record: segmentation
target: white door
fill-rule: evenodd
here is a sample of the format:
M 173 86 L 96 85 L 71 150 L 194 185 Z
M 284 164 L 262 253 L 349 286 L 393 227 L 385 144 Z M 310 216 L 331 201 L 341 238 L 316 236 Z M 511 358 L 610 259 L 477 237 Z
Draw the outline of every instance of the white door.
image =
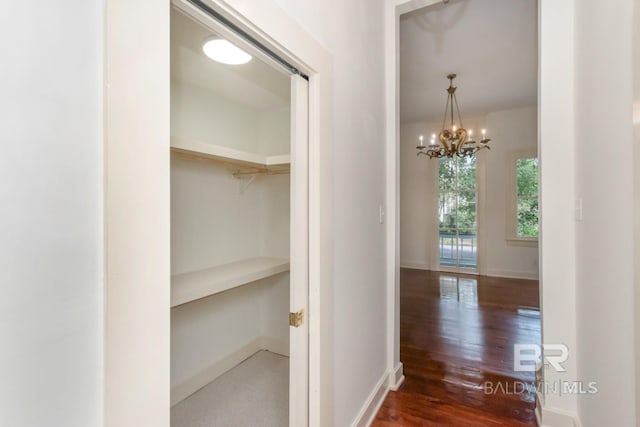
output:
M 298 326 L 290 326 L 290 352 L 289 427 L 303 427 L 308 425 L 308 363 L 309 359 L 308 278 L 309 239 L 308 234 L 308 133 L 308 81 L 297 75 L 291 75 L 291 206 L 290 285 L 290 313 L 302 312 L 303 322 Z

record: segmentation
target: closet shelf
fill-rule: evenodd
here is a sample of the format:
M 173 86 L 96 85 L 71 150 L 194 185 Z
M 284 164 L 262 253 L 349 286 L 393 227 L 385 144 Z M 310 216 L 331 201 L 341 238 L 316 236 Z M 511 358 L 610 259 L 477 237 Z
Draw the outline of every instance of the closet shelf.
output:
M 287 154 L 283 155 L 267 156 L 262 154 L 237 150 L 231 148 L 182 137 L 171 136 L 171 147 L 172 151 L 220 161 L 240 166 L 246 166 L 256 168 L 263 170 L 288 170 L 290 163 L 290 155 Z
M 192 301 L 212 295 L 287 271 L 289 271 L 289 259 L 261 257 L 247 259 L 201 270 L 171 276 L 171 308 L 175 307 Z

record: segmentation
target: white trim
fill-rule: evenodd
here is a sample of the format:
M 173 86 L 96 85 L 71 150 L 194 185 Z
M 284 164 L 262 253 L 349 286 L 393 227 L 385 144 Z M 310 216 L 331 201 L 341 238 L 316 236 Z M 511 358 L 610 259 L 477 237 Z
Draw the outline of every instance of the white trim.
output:
M 290 75 L 291 95 L 291 112 L 290 135 L 291 140 L 290 215 L 291 228 L 290 241 L 290 312 L 308 313 L 308 298 L 309 294 L 308 279 L 308 262 L 309 258 L 308 223 L 309 214 L 308 205 L 309 196 L 308 189 L 308 143 L 309 95 L 308 82 L 298 75 Z M 289 363 L 289 425 L 294 426 L 308 424 L 309 366 L 309 326 L 307 321 L 298 326 L 289 328 L 291 356 Z
M 180 402 L 231 369 L 261 350 L 265 350 L 288 357 L 288 343 L 284 342 L 283 340 L 271 337 L 258 337 L 247 344 L 210 365 L 199 372 L 171 386 L 171 406 Z
M 538 247 L 539 242 L 537 238 L 517 237 L 514 238 L 512 237 L 506 239 L 506 241 L 507 245 L 511 246 L 532 247 Z
M 526 237 L 518 236 L 517 231 L 517 178 L 516 163 L 518 159 L 538 158 L 537 150 L 525 150 L 508 152 L 505 157 L 506 165 L 505 169 L 506 207 L 506 217 L 505 226 L 506 240 L 508 245 L 538 247 L 538 238 Z M 541 198 L 538 193 L 538 200 Z
M 574 427 L 583 427 L 583 426 L 580 419 L 578 415 L 575 415 L 574 418 Z
M 400 139 L 399 102 L 399 63 L 398 59 L 399 51 L 399 18 L 401 14 L 420 8 L 439 3 L 441 0 L 391 0 L 384 3 L 385 56 L 386 144 L 385 152 L 386 162 L 386 198 L 387 214 L 386 235 L 387 241 L 386 262 L 387 272 L 386 276 L 387 286 L 387 364 L 388 370 L 393 370 L 400 361 L 400 320 L 399 316 L 400 246 L 400 205 L 399 201 L 400 185 L 400 154 L 399 143 Z
M 544 398 L 540 392 L 536 392 L 536 396 L 535 403 L 536 403 L 535 412 L 536 420 L 539 427 L 582 427 L 582 424 L 577 414 L 557 409 L 547 408 L 543 405 Z
M 480 273 L 474 270 L 460 270 L 453 268 L 449 268 L 443 267 L 433 268 L 428 264 L 423 262 L 405 261 L 400 261 L 400 268 L 404 268 L 430 271 L 446 273 L 465 274 L 469 275 L 484 276 L 505 278 L 538 280 L 539 277 L 538 273 L 515 271 L 511 270 L 493 269 L 489 269 L 483 274 Z
M 429 264 L 422 262 L 404 261 L 400 261 L 400 268 L 405 268 L 423 270 L 432 270 L 431 266 Z
M 581 427 L 581 423 L 578 418 L 576 414 L 558 409 L 554 408 L 547 408 L 543 406 L 541 412 L 542 424 L 540 424 L 540 427 Z
M 487 267 L 486 263 L 487 243 L 487 234 L 486 227 L 484 226 L 486 218 L 488 217 L 487 205 L 486 170 L 486 155 L 489 153 L 481 151 L 477 156 L 476 161 L 476 180 L 477 194 L 476 205 L 477 225 L 476 229 L 477 233 L 476 261 L 477 271 L 480 275 L 486 275 Z
M 486 276 L 496 277 L 518 279 L 523 279 L 538 280 L 539 278 L 538 273 L 523 272 L 506 270 L 496 269 L 488 269 Z
M 371 425 L 384 401 L 389 390 L 387 383 L 388 381 L 388 374 L 385 372 L 376 384 L 354 420 L 351 424 L 351 427 L 367 427 Z
M 290 347 L 288 342 L 280 338 L 271 337 L 267 336 L 258 337 L 260 349 L 269 351 L 286 357 L 290 357 Z
M 105 10 L 104 140 L 105 230 L 104 361 L 104 427 L 145 426 L 169 426 L 170 378 L 170 169 L 169 157 L 170 87 L 169 6 L 163 2 L 113 0 L 102 3 Z
M 451 267 L 442 265 L 438 265 L 437 267 L 432 269 L 432 271 L 447 273 L 460 274 L 469 275 L 473 275 L 477 276 L 480 275 L 477 269 L 468 268 L 464 267 Z
M 388 382 L 388 386 L 389 390 L 393 391 L 397 391 L 404 382 L 405 378 L 403 374 L 403 363 L 398 363 L 395 369 L 389 373 Z
M 105 425 L 169 425 L 169 290 L 169 24 L 170 8 L 164 3 L 135 2 L 116 0 L 107 3 L 106 12 L 105 144 L 106 222 L 105 373 Z M 333 167 L 333 61 L 330 54 L 272 0 L 249 2 L 241 0 L 205 0 L 210 5 L 267 47 L 309 76 L 309 190 L 309 337 L 309 426 L 330 425 L 333 419 L 333 222 Z M 140 174 L 140 159 L 145 159 L 145 174 Z M 140 127 L 140 123 L 156 123 L 161 125 Z M 145 31 L 140 35 L 140 22 L 145 22 Z
M 567 343 L 571 348 L 575 347 L 576 331 L 574 198 L 575 194 L 575 165 L 571 153 L 575 150 L 574 89 L 571 84 L 574 68 L 574 3 L 539 0 L 538 5 L 538 155 L 540 162 L 540 218 L 539 255 L 542 320 L 542 333 L 546 341 Z M 399 336 L 398 283 L 399 261 L 397 254 L 399 245 L 398 188 L 399 175 L 398 160 L 399 123 L 398 116 L 398 19 L 400 14 L 438 3 L 438 0 L 388 0 L 385 4 L 385 70 L 387 161 L 386 184 L 389 219 L 387 227 L 387 290 L 389 302 L 387 311 L 388 359 L 399 358 Z M 554 396 L 550 395 L 546 397 L 548 404 L 573 410 L 577 407 L 577 397 L 573 395 Z M 577 369 L 575 359 L 569 361 L 565 378 L 575 378 Z M 558 375 L 550 373 L 552 382 Z M 570 52 L 566 56 L 559 52 Z

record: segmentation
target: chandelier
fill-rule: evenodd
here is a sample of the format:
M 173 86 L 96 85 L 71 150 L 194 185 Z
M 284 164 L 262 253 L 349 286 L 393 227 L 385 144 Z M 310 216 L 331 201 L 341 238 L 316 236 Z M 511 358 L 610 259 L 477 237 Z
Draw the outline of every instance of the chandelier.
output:
M 418 151 L 417 155 L 423 154 L 431 158 L 441 158 L 446 157 L 451 158 L 455 155 L 461 158 L 473 156 L 478 151 L 485 148 L 489 149 L 488 143 L 492 140 L 486 137 L 486 129 L 482 129 L 482 138 L 478 141 L 473 140 L 472 135 L 472 130 L 466 130 L 463 126 L 456 96 L 456 89 L 458 88 L 453 86 L 453 81 L 456 77 L 456 74 L 450 74 L 446 77 L 450 80 L 450 84 L 447 90 L 448 94 L 443 121 L 442 129 L 437 137 L 439 144 L 437 143 L 435 134 L 432 135 L 429 145 L 425 147 L 423 135 L 419 136 L 420 144 L 416 147 Z M 454 123 L 454 104 L 456 109 L 459 126 Z M 446 127 L 447 117 L 450 117 L 450 126 Z

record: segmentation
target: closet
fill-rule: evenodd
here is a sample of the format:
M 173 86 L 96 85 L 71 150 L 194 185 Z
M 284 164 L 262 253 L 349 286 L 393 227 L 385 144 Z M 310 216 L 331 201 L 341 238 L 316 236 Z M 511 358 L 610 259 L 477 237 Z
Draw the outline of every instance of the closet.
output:
M 210 40 L 229 39 L 246 49 L 246 44 L 201 10 L 187 2 L 177 2 L 171 13 L 171 403 L 171 426 L 176 427 L 202 425 L 231 426 L 244 425 L 285 426 L 307 417 L 308 326 L 304 324 L 304 310 L 307 306 L 308 247 L 307 110 L 308 89 L 306 80 L 279 67 L 255 49 L 246 50 L 254 56 L 248 63 L 237 65 L 218 63 L 203 53 L 203 44 Z M 289 313 L 300 310 L 297 316 Z

